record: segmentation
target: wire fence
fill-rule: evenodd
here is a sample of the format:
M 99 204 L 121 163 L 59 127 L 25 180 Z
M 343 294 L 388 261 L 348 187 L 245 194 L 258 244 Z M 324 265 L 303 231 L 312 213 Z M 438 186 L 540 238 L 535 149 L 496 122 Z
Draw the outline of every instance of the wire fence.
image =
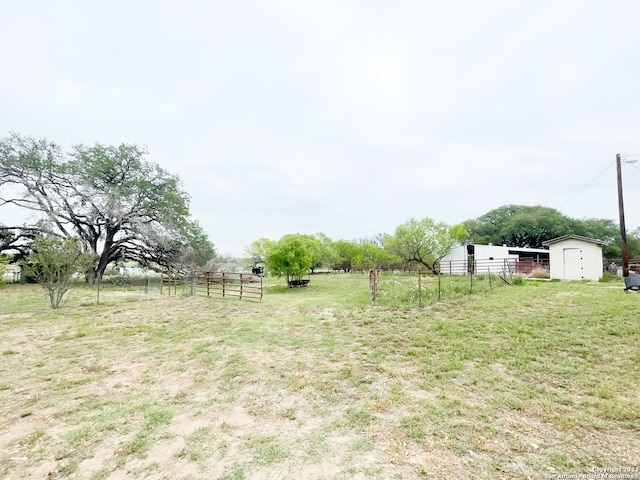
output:
M 430 272 L 420 270 L 416 272 L 407 274 L 391 274 L 370 271 L 370 296 L 372 303 L 393 308 L 406 308 L 421 307 L 433 304 L 441 300 L 457 298 L 474 293 L 488 292 L 506 285 L 519 282 L 521 278 L 505 271 L 501 272 L 496 272 L 489 269 L 486 273 L 476 273 L 463 276 L 435 275 Z

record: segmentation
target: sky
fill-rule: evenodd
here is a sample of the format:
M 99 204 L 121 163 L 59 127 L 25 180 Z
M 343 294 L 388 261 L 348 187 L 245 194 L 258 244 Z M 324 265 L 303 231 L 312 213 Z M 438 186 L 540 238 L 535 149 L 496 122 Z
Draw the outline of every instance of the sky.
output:
M 572 218 L 618 218 L 615 154 L 623 154 L 622 171 L 627 229 L 640 227 L 640 161 L 640 117 L 640 2 L 611 0 L 467 1 L 150 0 L 95 2 L 68 0 L 0 0 L 0 139 L 12 132 L 37 138 L 44 137 L 67 148 L 76 145 L 136 143 L 148 147 L 148 160 L 179 176 L 190 197 L 191 211 L 222 255 L 241 256 L 248 245 L 263 237 L 275 240 L 288 233 L 323 233 L 334 239 L 350 240 L 390 232 L 413 216 L 458 224 L 506 204 L 539 205 L 555 208 Z M 25 220 L 23 212 L 1 207 L 0 223 L 11 224 Z

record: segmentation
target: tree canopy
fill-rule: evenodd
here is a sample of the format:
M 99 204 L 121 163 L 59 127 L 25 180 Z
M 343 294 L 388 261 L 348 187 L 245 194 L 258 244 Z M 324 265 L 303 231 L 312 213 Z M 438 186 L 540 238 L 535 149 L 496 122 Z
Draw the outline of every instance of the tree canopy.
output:
M 331 240 L 326 234 L 304 235 L 299 234 L 285 235 L 279 242 L 264 238 L 254 241 L 245 251 L 254 265 L 263 261 L 271 273 L 296 278 L 321 267 L 326 267 L 349 272 L 355 269 L 378 269 L 401 268 L 403 263 L 416 263 L 436 272 L 438 263 L 453 247 L 470 239 L 473 243 L 542 248 L 542 242 L 564 235 L 573 234 L 594 238 L 609 243 L 603 250 L 604 257 L 610 259 L 620 258 L 620 240 L 619 227 L 615 221 L 604 219 L 573 219 L 552 208 L 537 206 L 506 205 L 490 211 L 480 217 L 461 224 L 453 225 L 435 221 L 428 217 L 421 219 L 413 218 L 398 226 L 393 235 L 383 234 L 357 240 Z M 640 228 L 627 233 L 628 244 L 631 258 L 640 258 Z
M 412 262 L 420 264 L 435 272 L 437 263 L 456 245 L 465 241 L 468 237 L 468 233 L 462 224 L 450 225 L 443 222 L 436 222 L 428 217 L 419 220 L 412 218 L 396 228 L 394 235 L 389 235 L 385 240 L 385 249 L 401 258 L 408 263 Z
M 312 249 L 312 264 L 310 268 L 312 273 L 316 270 L 321 268 L 328 267 L 333 268 L 337 260 L 338 256 L 332 240 L 328 236 L 323 233 L 318 233 L 307 237 Z
M 199 224 L 189 217 L 189 195 L 183 190 L 178 177 L 167 172 L 156 164 L 145 160 L 147 150 L 137 145 L 108 146 L 97 144 L 91 146 L 77 145 L 68 154 L 52 142 L 45 139 L 38 140 L 13 134 L 0 142 L 0 205 L 11 204 L 39 214 L 42 219 L 31 229 L 63 237 L 78 236 L 90 252 L 97 254 L 97 261 L 89 270 L 90 278 L 100 278 L 109 264 L 118 261 L 132 260 L 144 265 L 157 265 L 163 268 L 168 268 L 186 260 L 204 265 L 214 254 L 214 248 Z
M 36 228 L 20 227 L 10 227 L 0 224 L 0 253 L 5 252 L 12 254 L 12 259 L 14 262 L 24 258 L 31 252 L 31 245 L 36 235 L 40 230 Z
M 614 220 L 593 218 L 581 219 L 571 218 L 552 208 L 540 206 L 506 205 L 490 211 L 476 219 L 466 221 L 465 225 L 469 232 L 471 241 L 477 244 L 505 244 L 509 246 L 520 247 L 543 248 L 543 242 L 560 236 L 574 234 L 597 239 L 607 243 L 603 250 L 603 257 L 613 259 L 621 257 L 621 242 L 619 225 Z M 631 258 L 640 256 L 640 236 L 633 231 L 627 234 L 628 245 Z
M 254 266 L 261 264 L 265 265 L 267 261 L 267 253 L 274 243 L 273 241 L 267 238 L 262 238 L 253 242 L 245 249 L 245 253 L 252 264 Z
M 271 244 L 266 254 L 266 262 L 268 270 L 273 274 L 277 276 L 286 276 L 288 280 L 299 280 L 308 273 L 311 268 L 313 261 L 313 251 L 314 245 L 310 240 L 308 235 L 294 234 L 289 234 L 284 236 L 278 241 Z
M 334 241 L 334 248 L 336 252 L 336 262 L 335 267 L 346 272 L 350 272 L 354 263 L 354 260 L 360 252 L 359 246 L 356 242 L 344 240 Z
M 537 206 L 506 205 L 490 211 L 474 220 L 470 220 L 464 223 L 474 244 L 505 244 L 516 247 L 543 248 L 543 242 L 563 235 L 575 233 L 576 222 L 555 209 L 547 207 Z

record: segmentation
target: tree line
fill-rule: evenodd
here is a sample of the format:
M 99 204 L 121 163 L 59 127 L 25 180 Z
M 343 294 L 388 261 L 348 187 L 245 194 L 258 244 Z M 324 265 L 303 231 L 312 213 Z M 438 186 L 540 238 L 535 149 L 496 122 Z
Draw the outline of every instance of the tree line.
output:
M 148 152 L 139 145 L 75 145 L 69 151 L 48 140 L 12 134 L 0 141 L 0 205 L 20 208 L 34 220 L 18 225 L 0 224 L 0 254 L 10 252 L 10 261 L 30 264 L 33 272 L 44 272 L 42 262 L 74 258 L 90 284 L 102 278 L 108 265 L 128 262 L 172 272 L 204 266 L 215 257 L 215 248 L 199 223 L 190 217 L 189 198 L 178 177 L 146 159 Z M 439 261 L 454 246 L 464 242 L 542 248 L 543 242 L 562 235 L 575 234 L 598 239 L 608 243 L 603 252 L 606 259 L 618 259 L 621 255 L 619 226 L 615 221 L 607 219 L 573 219 L 552 208 L 540 206 L 506 205 L 454 226 L 428 218 L 410 219 L 397 227 L 393 233 L 356 240 L 333 240 L 323 233 L 312 235 L 288 234 L 277 240 L 264 238 L 254 241 L 245 252 L 253 265 L 264 264 L 271 273 L 296 279 L 322 268 L 344 270 L 379 268 L 401 268 L 410 263 L 435 272 Z M 631 257 L 640 257 L 640 228 L 626 234 Z M 0 255 L 0 266 L 9 259 Z
M 393 235 L 381 234 L 371 238 L 350 241 L 344 240 L 333 241 L 327 235 L 320 233 L 314 235 L 296 234 L 288 234 L 276 241 L 265 238 L 254 241 L 246 250 L 247 257 L 254 265 L 263 264 L 270 273 L 279 276 L 286 276 L 288 281 L 299 280 L 308 273 L 324 268 L 349 272 L 355 269 L 368 269 L 372 268 L 397 269 L 411 263 L 417 264 L 430 271 L 436 272 L 438 262 L 454 246 L 468 239 L 468 234 L 462 224 L 450 225 L 426 217 L 422 219 L 411 219 L 397 227 Z
M 288 234 L 277 240 L 264 238 L 254 241 L 245 251 L 247 259 L 254 265 L 263 264 L 271 274 L 297 280 L 308 273 L 321 269 L 341 270 L 345 272 L 375 268 L 380 269 L 401 269 L 409 265 L 417 265 L 428 271 L 436 272 L 438 263 L 454 246 L 464 243 L 506 245 L 513 247 L 544 248 L 543 242 L 565 235 L 578 235 L 597 239 L 608 243 L 603 249 L 604 258 L 612 260 L 621 258 L 620 230 L 617 223 L 608 219 L 577 219 L 571 218 L 552 208 L 540 206 L 506 205 L 454 226 L 427 217 L 420 219 L 412 218 L 397 227 L 393 234 L 378 234 L 371 238 L 352 240 L 331 240 L 327 235 L 320 233 L 314 235 Z M 626 234 L 631 258 L 640 257 L 640 228 Z

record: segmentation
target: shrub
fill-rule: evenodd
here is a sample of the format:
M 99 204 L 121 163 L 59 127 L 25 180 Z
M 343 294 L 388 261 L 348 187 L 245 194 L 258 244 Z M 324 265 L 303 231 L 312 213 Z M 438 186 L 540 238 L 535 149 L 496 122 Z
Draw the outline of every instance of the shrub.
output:
M 84 272 L 95 263 L 95 256 L 83 251 L 80 240 L 76 238 L 61 238 L 53 236 L 39 236 L 34 243 L 34 251 L 29 258 L 30 263 L 28 269 L 43 287 L 49 299 L 51 308 L 58 308 L 66 292 L 72 287 L 74 274 Z
M 605 271 L 599 281 L 602 282 L 608 282 L 618 280 L 619 278 L 617 274 L 609 272 L 610 271 Z

